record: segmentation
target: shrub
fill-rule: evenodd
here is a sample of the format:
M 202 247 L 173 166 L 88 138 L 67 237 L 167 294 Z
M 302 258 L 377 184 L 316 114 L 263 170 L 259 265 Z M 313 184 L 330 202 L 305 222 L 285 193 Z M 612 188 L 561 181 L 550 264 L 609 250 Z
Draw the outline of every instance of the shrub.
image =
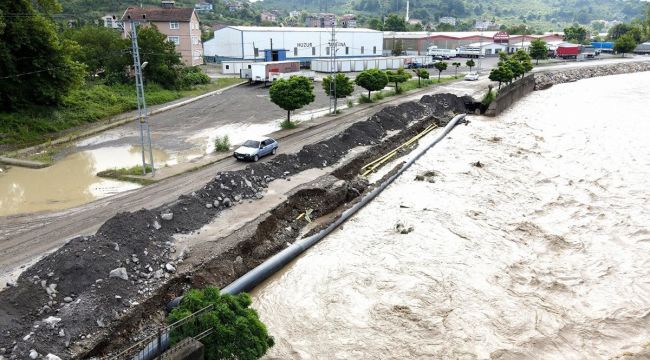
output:
M 298 125 L 298 123 L 294 121 L 284 120 L 280 125 L 282 129 L 288 130 L 289 129 L 293 129 L 297 127 Z
M 212 81 L 207 74 L 203 73 L 201 69 L 197 65 L 192 67 L 184 67 L 181 71 L 181 87 L 184 89 L 190 89 L 196 85 L 208 84 Z
M 274 345 L 274 339 L 268 335 L 266 327 L 259 319 L 257 312 L 250 308 L 252 301 L 249 295 L 244 293 L 238 295 L 220 294 L 217 288 L 208 287 L 202 290 L 193 289 L 188 291 L 178 307 L 169 314 L 167 320 L 170 324 L 186 318 L 193 313 L 210 305 L 214 307 L 189 319 L 170 333 L 170 341 L 172 345 L 188 337 L 193 337 L 206 330 L 213 329 L 212 333 L 201 340 L 205 347 L 205 356 L 206 360 L 230 359 L 251 360 L 258 359 L 264 355 L 268 349 Z
M 369 97 L 364 95 L 360 95 L 359 99 L 359 103 L 362 104 L 367 103 L 371 103 L 374 101 Z
M 222 152 L 229 151 L 230 149 L 231 143 L 230 143 L 228 135 L 223 135 L 225 136 L 217 136 L 215 139 L 215 151 L 218 152 Z
M 381 92 L 376 92 L 376 93 L 372 95 L 372 100 L 375 101 L 381 100 L 385 98 L 385 95 Z
M 488 92 L 486 93 L 481 102 L 481 105 L 487 108 L 495 98 L 496 96 L 495 92 L 493 91 L 492 86 L 489 86 Z
M 348 108 L 352 108 L 354 106 L 354 102 L 352 100 L 348 100 L 347 103 Z

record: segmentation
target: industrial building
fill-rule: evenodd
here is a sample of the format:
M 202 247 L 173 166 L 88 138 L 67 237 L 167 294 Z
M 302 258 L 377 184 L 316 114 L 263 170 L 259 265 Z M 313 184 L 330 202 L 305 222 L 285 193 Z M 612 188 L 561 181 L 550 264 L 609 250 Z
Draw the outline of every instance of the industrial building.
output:
M 215 31 L 213 39 L 203 42 L 204 52 L 207 60 L 216 62 L 240 60 L 267 61 L 297 60 L 307 65 L 313 59 L 330 57 L 330 43 L 332 35 L 331 29 L 325 28 L 266 27 L 237 26 L 229 26 Z M 352 58 L 381 56 L 383 52 L 383 32 L 361 28 L 336 28 L 337 51 L 335 56 Z
M 425 55 L 429 46 L 435 46 L 444 49 L 457 49 L 463 46 L 471 46 L 477 44 L 485 45 L 494 43 L 501 44 L 505 44 L 508 50 L 520 47 L 513 45 L 532 41 L 538 38 L 548 42 L 557 41 L 562 41 L 562 35 L 557 33 L 553 34 L 537 35 L 509 35 L 503 32 L 493 31 L 449 32 L 430 32 L 422 31 L 420 32 L 384 32 L 383 46 L 385 55 L 391 54 L 394 48 L 400 48 L 408 55 Z M 490 53 L 495 54 L 494 49 Z M 507 46 L 510 44 L 514 46 Z

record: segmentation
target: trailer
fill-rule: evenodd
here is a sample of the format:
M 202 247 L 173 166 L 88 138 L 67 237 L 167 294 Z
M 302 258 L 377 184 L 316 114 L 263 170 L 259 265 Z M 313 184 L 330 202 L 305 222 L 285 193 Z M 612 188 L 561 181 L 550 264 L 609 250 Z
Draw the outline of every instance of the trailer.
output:
M 222 74 L 240 74 L 242 69 L 251 69 L 251 65 L 255 62 L 253 61 L 223 61 L 221 70 Z
M 417 63 L 426 66 L 432 62 L 431 57 L 424 55 L 415 55 L 411 56 L 399 56 L 387 57 L 365 58 L 336 58 L 334 68 L 332 68 L 332 59 L 315 59 L 311 61 L 311 70 L 324 73 L 335 72 L 359 72 L 370 69 L 389 70 L 395 70 L 402 67 L 405 68 L 409 67 L 409 64 Z
M 601 53 L 613 53 L 614 43 L 612 42 L 591 42 L 591 46 L 595 47 L 598 51 L 599 49 Z
M 436 59 L 442 59 L 447 60 L 451 58 L 453 58 L 457 56 L 457 51 L 454 49 L 447 49 L 437 48 L 437 46 L 432 46 L 427 49 L 427 55 L 431 56 Z
M 470 46 L 461 46 L 458 51 L 457 54 L 458 57 L 477 58 L 479 57 L 481 53 L 481 49 L 480 47 Z
M 242 70 L 240 73 L 240 77 L 249 79 L 254 82 L 265 82 L 272 81 L 271 74 L 292 73 L 296 73 L 300 71 L 300 61 L 277 61 L 275 62 L 259 62 L 251 64 L 250 74 L 246 71 Z
M 565 59 L 576 59 L 577 55 L 581 53 L 581 49 L 580 46 L 576 45 L 561 45 L 559 46 L 558 46 L 555 53 L 556 53 L 556 57 L 559 57 Z

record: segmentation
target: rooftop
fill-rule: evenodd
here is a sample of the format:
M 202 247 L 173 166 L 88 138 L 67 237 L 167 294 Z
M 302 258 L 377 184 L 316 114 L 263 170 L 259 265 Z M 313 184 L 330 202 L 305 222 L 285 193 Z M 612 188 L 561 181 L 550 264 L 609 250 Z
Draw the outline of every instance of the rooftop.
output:
M 241 31 L 248 31 L 271 32 L 324 32 L 331 33 L 331 28 L 298 27 L 272 27 L 250 26 L 229 26 L 229 28 Z M 336 28 L 336 32 L 361 32 L 378 33 L 382 32 L 370 29 L 362 28 Z
M 402 32 L 384 31 L 384 38 L 394 37 L 403 39 L 408 38 L 415 39 L 433 37 L 446 37 L 450 38 L 461 39 L 480 36 L 492 38 L 498 31 L 486 31 L 450 32 L 429 32 L 425 31 L 411 32 Z
M 143 19 L 143 15 L 146 15 L 145 20 L 150 21 L 157 21 L 166 22 L 170 21 L 189 22 L 194 12 L 194 8 L 150 8 L 128 7 L 123 16 L 122 15 L 122 20 L 126 20 L 130 14 L 132 19 L 139 20 Z

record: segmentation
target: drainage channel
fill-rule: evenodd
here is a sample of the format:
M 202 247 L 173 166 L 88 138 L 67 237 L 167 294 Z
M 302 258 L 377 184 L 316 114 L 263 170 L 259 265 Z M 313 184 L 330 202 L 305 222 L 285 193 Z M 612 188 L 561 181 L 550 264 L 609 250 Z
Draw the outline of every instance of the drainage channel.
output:
M 466 114 L 461 114 L 454 117 L 436 137 L 431 140 L 410 156 L 409 160 L 404 163 L 384 181 L 378 186 L 364 196 L 354 205 L 341 213 L 340 217 L 317 233 L 297 241 L 251 270 L 221 290 L 222 293 L 234 295 L 243 292 L 252 290 L 256 286 L 274 274 L 302 253 L 320 241 L 371 201 L 391 184 L 425 153 L 448 135 L 457 124 L 464 121 Z M 169 332 L 165 331 L 148 344 L 132 360 L 152 360 L 169 347 Z M 426 129 L 404 144 L 410 144 L 432 130 L 431 126 Z M 175 307 L 182 301 L 182 296 L 174 299 L 168 305 L 168 309 Z M 394 150 L 381 158 L 391 158 Z

